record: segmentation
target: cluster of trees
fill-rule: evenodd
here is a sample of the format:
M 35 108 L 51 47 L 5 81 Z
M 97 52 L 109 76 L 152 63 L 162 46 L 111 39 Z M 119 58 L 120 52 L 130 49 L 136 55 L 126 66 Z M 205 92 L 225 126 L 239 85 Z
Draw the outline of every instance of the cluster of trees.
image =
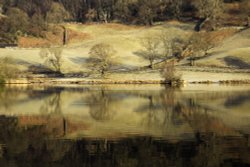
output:
M 108 22 L 116 20 L 125 23 L 139 23 L 143 24 L 152 25 L 154 21 L 164 20 L 170 18 L 175 18 L 179 19 L 184 16 L 185 18 L 190 14 L 195 17 L 198 13 L 200 17 L 217 17 L 216 15 L 220 9 L 223 2 L 223 0 L 213 0 L 209 1 L 205 0 L 46 0 L 42 1 L 36 0 L 2 0 L 3 6 L 3 12 L 8 14 L 8 10 L 12 8 L 17 8 L 19 9 L 34 21 L 42 20 L 46 22 L 59 22 L 65 19 L 78 21 L 82 22 L 91 21 L 104 22 Z
M 250 14 L 249 11 L 250 6 L 248 0 L 190 0 L 42 0 L 44 1 L 36 0 L 0 0 L 0 7 L 2 3 L 2 8 L 3 14 L 8 16 L 0 19 L 0 23 L 1 41 L 6 40 L 13 42 L 15 39 L 16 34 L 27 34 L 37 36 L 43 36 L 42 32 L 47 30 L 49 23 L 59 23 L 65 21 L 92 22 L 108 22 L 115 21 L 130 24 L 140 24 L 151 25 L 156 21 L 161 21 L 169 19 L 184 19 L 189 18 L 202 20 L 198 23 L 197 31 L 205 20 L 211 20 L 212 27 L 216 26 L 216 20 L 222 16 L 224 3 L 227 3 L 237 1 L 241 1 L 241 10 L 245 17 L 249 19 Z
M 89 53 L 90 57 L 87 61 L 86 63 L 88 68 L 89 68 L 92 73 L 97 73 L 101 75 L 103 77 L 105 77 L 106 73 L 111 69 L 114 64 L 114 57 L 117 51 L 110 45 L 104 43 L 100 43 L 95 45 L 90 49 Z M 43 58 L 44 62 L 44 66 L 52 71 L 57 74 L 63 74 L 62 69 L 64 60 L 63 57 L 62 52 L 63 54 L 63 49 L 60 47 L 54 47 L 50 48 L 45 48 L 41 49 L 39 54 L 42 60 Z
M 3 13 L 6 17 L 0 18 L 0 25 L 1 23 L 0 32 L 0 39 L 1 43 L 15 43 L 17 39 L 17 36 L 27 35 L 31 35 L 37 37 L 46 37 L 44 32 L 48 31 L 50 23 L 59 23 L 70 17 L 69 13 L 65 9 L 63 5 L 59 3 L 49 0 L 42 1 L 38 0 L 4 0 L 2 8 Z
M 3 12 L 6 13 L 11 8 L 17 8 L 19 9 L 28 15 L 28 17 L 39 17 L 39 18 L 49 22 L 59 22 L 64 19 L 69 20 L 73 20 L 83 22 L 89 21 L 108 22 L 116 20 L 125 23 L 133 23 L 152 24 L 154 21 L 165 20 L 169 18 L 175 18 L 180 19 L 183 17 L 188 17 L 209 18 L 214 19 L 220 16 L 224 3 L 230 3 L 236 1 L 241 1 L 243 5 L 241 6 L 245 7 L 249 0 L 209 0 L 211 1 L 205 0 L 46 0 L 42 1 L 36 0 L 1 0 L 0 3 L 4 4 L 3 5 Z M 64 14 L 59 16 L 59 13 Z M 243 10 L 243 12 L 249 12 L 247 11 Z M 64 17 L 69 15 L 71 17 Z
M 155 64 L 158 62 L 163 62 L 169 59 L 171 60 L 173 58 L 181 59 L 186 57 L 190 57 L 191 62 L 189 63 L 194 66 L 194 61 L 200 57 L 202 57 L 208 55 L 210 50 L 215 47 L 216 44 L 218 44 L 218 41 L 213 40 L 212 36 L 210 33 L 200 32 L 194 32 L 190 37 L 184 38 L 178 38 L 171 36 L 169 33 L 165 32 L 161 33 L 163 34 L 154 35 L 150 34 L 144 38 L 142 39 L 141 44 L 143 46 L 143 50 L 138 53 L 138 55 L 144 58 L 149 61 L 149 68 L 153 69 Z
M 147 60 L 149 64 L 146 68 L 153 69 L 156 64 L 165 64 L 162 70 L 162 76 L 167 80 L 171 81 L 176 80 L 180 80 L 180 77 L 176 75 L 174 64 L 174 60 L 179 60 L 186 57 L 189 57 L 190 65 L 195 65 L 195 60 L 208 55 L 210 50 L 214 48 L 218 43 L 217 41 L 214 41 L 210 33 L 200 32 L 194 32 L 190 37 L 186 38 L 177 38 L 172 36 L 165 32 L 162 32 L 162 34 L 149 34 L 141 39 L 142 50 L 135 53 L 146 60 Z M 105 76 L 112 68 L 115 64 L 115 56 L 117 52 L 113 46 L 109 44 L 103 43 L 99 43 L 91 47 L 89 53 L 89 57 L 86 62 L 86 64 L 91 73 L 98 73 L 101 77 L 105 77 Z M 57 48 L 47 48 L 41 49 L 40 54 L 41 58 L 45 60 L 44 64 L 53 71 L 59 74 L 62 74 L 63 59 L 62 54 L 63 50 L 59 47 Z

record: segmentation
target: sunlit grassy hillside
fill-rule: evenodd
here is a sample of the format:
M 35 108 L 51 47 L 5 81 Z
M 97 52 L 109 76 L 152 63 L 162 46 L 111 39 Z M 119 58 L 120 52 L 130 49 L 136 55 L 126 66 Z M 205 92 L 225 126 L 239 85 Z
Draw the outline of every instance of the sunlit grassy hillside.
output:
M 149 65 L 149 61 L 141 57 L 137 54 L 142 50 L 141 40 L 146 36 L 156 36 L 161 37 L 163 33 L 167 34 L 173 38 L 188 38 L 194 31 L 194 24 L 182 23 L 174 21 L 170 22 L 160 23 L 150 27 L 142 26 L 131 26 L 119 24 L 66 24 L 65 26 L 70 30 L 88 36 L 88 37 L 74 43 L 71 43 L 63 47 L 63 59 L 62 72 L 65 73 L 84 73 L 89 71 L 85 61 L 89 58 L 89 50 L 95 45 L 99 43 L 111 44 L 117 52 L 114 58 L 115 64 L 115 69 L 126 70 L 132 70 Z M 218 80 L 219 78 L 224 80 L 237 79 L 246 79 L 250 78 L 249 73 L 239 74 L 232 74 L 228 73 L 218 78 L 219 73 L 210 67 L 230 67 L 232 70 L 237 69 L 242 69 L 246 70 L 250 69 L 250 30 L 239 30 L 232 28 L 226 28 L 213 33 L 214 40 L 221 40 L 214 48 L 209 51 L 209 56 L 203 57 L 196 61 L 196 66 L 192 67 L 192 71 L 186 68 L 180 72 L 185 80 L 189 81 L 200 80 Z M 44 61 L 39 54 L 41 50 L 40 48 L 5 48 L 0 50 L 0 57 L 10 57 L 17 61 L 18 67 L 24 71 L 28 71 L 32 68 L 40 68 L 44 66 Z M 160 79 L 159 72 L 147 70 L 127 73 L 114 73 L 108 77 L 112 79 Z M 178 63 L 187 67 L 188 67 L 188 60 L 184 59 Z M 203 68 L 205 67 L 210 68 L 205 71 L 208 73 L 201 72 L 202 70 L 196 71 L 196 68 Z
M 81 71 L 85 70 L 83 65 L 85 61 L 89 56 L 89 51 L 91 47 L 98 43 L 104 43 L 111 44 L 117 52 L 115 56 L 115 60 L 119 65 L 127 67 L 139 67 L 143 66 L 148 65 L 147 61 L 135 54 L 142 49 L 141 44 L 142 38 L 146 35 L 155 35 L 160 36 L 164 32 L 166 32 L 177 37 L 183 36 L 184 37 L 188 36 L 193 29 L 193 25 L 183 24 L 176 22 L 171 23 L 165 23 L 157 26 L 149 27 L 129 26 L 117 24 L 95 24 L 91 25 L 75 24 L 71 24 L 65 25 L 70 29 L 87 34 L 88 34 L 89 38 L 68 46 L 64 47 L 63 54 L 64 61 L 63 66 L 63 72 Z M 40 49 L 33 49 L 18 48 L 14 49 L 0 49 L 1 52 L 0 57 L 9 56 L 17 60 L 20 66 L 24 69 L 31 65 L 37 65 L 44 64 L 39 55 Z
M 212 55 L 197 62 L 198 65 L 205 66 L 209 66 L 228 67 L 244 69 L 250 69 L 250 29 L 248 29 L 239 32 L 230 37 L 226 39 L 218 46 L 212 50 Z

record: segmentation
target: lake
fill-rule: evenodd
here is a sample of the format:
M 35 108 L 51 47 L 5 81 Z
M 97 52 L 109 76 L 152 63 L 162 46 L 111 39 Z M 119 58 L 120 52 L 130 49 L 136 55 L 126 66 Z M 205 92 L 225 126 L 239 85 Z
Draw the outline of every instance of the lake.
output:
M 173 88 L 157 85 L 104 85 L 96 86 L 86 85 L 82 86 L 72 85 L 53 86 L 35 85 L 0 86 L 0 166 L 21 167 L 57 167 L 61 166 L 74 167 L 110 167 L 114 166 L 129 167 L 139 166 L 158 167 L 165 166 L 182 167 L 239 167 L 250 166 L 250 86 L 241 85 L 237 86 L 215 85 L 191 85 L 180 88 Z

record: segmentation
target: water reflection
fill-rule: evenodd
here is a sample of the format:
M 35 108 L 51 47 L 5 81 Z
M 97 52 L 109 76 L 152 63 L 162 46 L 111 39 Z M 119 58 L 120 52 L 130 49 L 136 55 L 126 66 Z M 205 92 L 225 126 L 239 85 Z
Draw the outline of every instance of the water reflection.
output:
M 9 91 L 4 90 L 6 89 L 4 85 L 0 84 L 0 106 L 5 108 L 7 110 L 10 108 L 13 103 L 15 103 L 16 97 L 20 94 L 18 93 L 14 90 L 10 89 Z
M 106 90 L 105 92 L 105 88 L 101 88 L 100 90 L 92 92 L 91 91 L 86 99 L 84 99 L 87 103 L 88 108 L 89 106 L 89 112 L 92 118 L 98 121 L 105 121 L 110 120 L 114 117 L 116 110 L 112 109 L 111 105 L 116 99 L 111 96 Z
M 62 110 L 62 106 L 61 102 L 62 104 L 61 95 L 61 91 L 57 91 L 59 92 L 56 92 L 50 95 L 44 99 L 44 102 L 40 108 L 40 112 L 43 114 L 61 114 Z
M 250 100 L 250 87 L 213 87 L 213 91 L 206 91 L 207 87 L 195 89 L 191 88 L 169 88 L 153 86 L 133 86 L 129 87 L 121 86 L 111 87 L 107 86 L 95 87 L 91 86 L 77 87 L 47 87 L 41 86 L 31 87 L 6 87 L 0 89 L 0 145 L 0 166 L 105 166 L 198 166 L 203 167 L 216 166 L 250 166 L 250 114 L 249 110 Z

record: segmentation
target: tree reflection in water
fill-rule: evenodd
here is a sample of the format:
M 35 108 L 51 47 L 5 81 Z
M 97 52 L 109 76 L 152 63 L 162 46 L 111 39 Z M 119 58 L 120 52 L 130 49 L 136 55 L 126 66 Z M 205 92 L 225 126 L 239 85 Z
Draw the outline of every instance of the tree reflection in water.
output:
M 148 136 L 135 137 L 131 137 L 113 141 L 112 140 L 106 141 L 103 139 L 87 139 L 65 140 L 56 139 L 48 140 L 48 135 L 42 126 L 37 126 L 26 128 L 21 128 L 17 126 L 17 118 L 1 117 L 0 128 L 0 143 L 4 143 L 0 159 L 0 166 L 31 166 L 46 167 L 63 166 L 68 167 L 75 166 L 73 167 L 91 166 L 104 167 L 117 166 L 121 167 L 126 166 L 132 167 L 141 166 L 166 166 L 201 167 L 220 166 L 224 167 L 233 166 L 248 166 L 250 162 L 250 151 L 247 145 L 247 140 L 243 137 L 224 137 L 214 134 L 202 134 L 200 143 L 194 140 L 181 140 L 177 142 L 169 140 L 158 140 Z
M 175 88 L 167 87 L 165 89 L 153 95 L 143 96 L 144 98 L 148 99 L 148 103 L 146 104 L 141 105 L 137 110 L 134 110 L 138 113 L 142 113 L 143 118 L 142 120 L 142 124 L 152 129 L 157 129 L 162 130 L 163 134 L 167 134 L 171 128 L 177 127 L 182 125 L 185 124 L 185 120 L 182 114 L 182 101 L 176 97 L 175 93 L 179 91 L 179 88 Z M 144 117 L 143 115 L 144 112 Z
M 39 109 L 41 114 L 44 115 L 44 113 L 47 117 L 47 121 L 48 120 L 47 124 L 49 124 L 51 117 L 54 117 L 55 121 L 54 119 L 55 122 L 53 123 L 55 127 L 52 125 L 48 126 L 48 130 L 49 128 L 50 130 L 51 126 L 53 127 L 52 131 L 55 131 L 54 134 L 55 132 L 54 136 L 58 136 L 63 137 L 67 135 L 67 122 L 66 118 L 62 112 L 62 108 L 63 102 L 61 95 L 63 90 L 65 90 L 62 88 L 55 88 L 51 90 L 46 90 L 48 91 L 47 94 L 48 94 L 43 101 L 43 103 Z M 57 125 L 58 123 L 59 121 L 59 126 Z M 58 119 L 55 119 L 56 118 Z M 53 119 L 52 120 L 53 122 Z
M 245 132 L 232 128 L 225 124 L 220 118 L 215 115 L 215 111 L 209 106 L 202 104 L 199 96 L 183 95 L 179 89 L 168 88 L 158 91 L 110 91 L 104 87 L 97 90 L 87 90 L 80 93 L 84 95 L 85 104 L 89 107 L 89 113 L 94 120 L 101 121 L 112 121 L 116 116 L 118 102 L 129 97 L 131 97 L 142 100 L 139 107 L 134 112 L 143 118 L 141 124 L 154 131 L 158 130 L 162 131 L 162 138 L 155 137 L 153 134 L 144 135 L 146 134 L 131 135 L 126 137 L 113 139 L 107 138 L 101 138 L 97 139 L 80 137 L 67 140 L 54 135 L 55 131 L 48 130 L 47 126 L 41 125 L 32 125 L 24 127 L 19 125 L 19 117 L 0 116 L 0 166 L 30 166 L 45 167 L 68 166 L 66 167 L 95 166 L 107 167 L 114 166 L 127 166 L 131 167 L 140 166 L 158 167 L 163 166 L 208 167 L 250 166 L 250 153 L 249 134 Z M 64 117 L 62 113 L 63 97 L 63 89 L 46 92 L 40 112 L 55 116 Z M 178 140 L 166 137 L 171 130 L 174 131 L 181 126 L 188 126 L 192 130 L 193 138 L 180 137 Z M 201 98 L 218 99 L 223 99 L 228 102 L 228 94 L 207 94 Z M 237 97 L 243 95 L 238 95 L 233 99 L 230 95 L 230 99 L 238 101 Z M 36 95 L 33 92 L 32 97 Z M 239 105 L 241 103 L 233 103 Z
M 112 120 L 114 117 L 116 110 L 112 108 L 112 102 L 116 101 L 115 100 L 109 92 L 103 87 L 101 89 L 90 93 L 90 95 L 86 98 L 86 102 L 89 107 L 89 112 L 91 116 L 94 120 L 101 121 L 105 121 Z
M 61 94 L 63 90 L 62 88 L 58 88 L 53 91 L 54 92 L 49 93 L 49 94 L 45 99 L 42 106 L 40 108 L 40 112 L 43 114 L 48 114 L 61 115 L 62 113 L 62 103 Z
M 17 99 L 19 94 L 18 89 L 11 89 L 7 87 L 4 85 L 0 84 L 0 107 L 2 107 L 6 109 L 6 110 L 10 110 L 10 109 L 13 103 L 14 104 L 16 102 L 16 98 Z

